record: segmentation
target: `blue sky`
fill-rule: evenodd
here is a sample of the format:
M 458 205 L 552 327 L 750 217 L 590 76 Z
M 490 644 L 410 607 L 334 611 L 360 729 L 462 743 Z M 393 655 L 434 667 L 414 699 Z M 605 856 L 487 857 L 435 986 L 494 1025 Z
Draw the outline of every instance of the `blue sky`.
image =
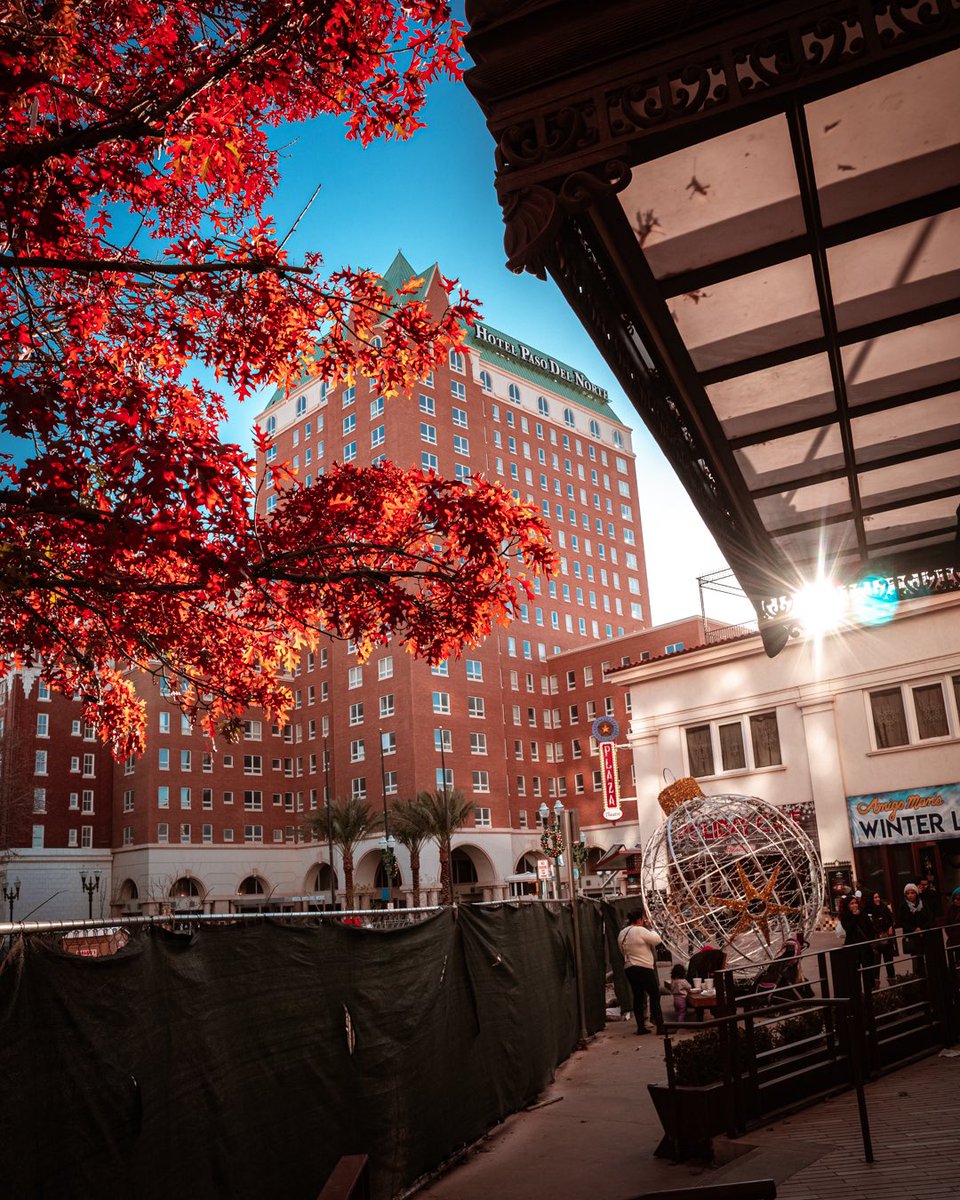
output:
M 307 250 L 320 251 L 329 270 L 346 265 L 384 271 L 400 249 L 418 271 L 437 261 L 445 275 L 457 277 L 482 304 L 484 320 L 534 346 L 562 358 L 608 389 L 616 412 L 635 429 L 641 511 L 655 624 L 700 611 L 696 576 L 724 566 L 723 559 L 675 477 L 620 390 L 610 371 L 553 283 L 511 273 L 504 266 L 503 227 L 495 192 L 493 143 L 480 110 L 464 85 L 444 81 L 431 88 L 423 118 L 428 126 L 406 142 L 378 143 L 366 148 L 346 141 L 341 124 L 331 119 L 281 132 L 276 143 L 285 145 L 281 183 L 273 208 L 282 237 L 319 183 L 321 191 L 287 246 L 294 261 Z M 258 402 L 237 406 L 225 436 L 246 445 Z M 711 602 L 707 615 L 743 619 Z

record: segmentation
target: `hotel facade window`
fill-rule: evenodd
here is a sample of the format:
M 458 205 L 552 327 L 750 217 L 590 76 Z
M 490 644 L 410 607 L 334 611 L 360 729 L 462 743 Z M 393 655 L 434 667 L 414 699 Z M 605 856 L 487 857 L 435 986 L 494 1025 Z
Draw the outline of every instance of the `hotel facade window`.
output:
M 881 750 L 960 736 L 960 674 L 920 680 L 873 691 L 867 693 L 872 749 Z
M 689 774 L 697 778 L 783 765 L 776 711 L 770 711 L 725 719 L 685 728 L 685 737 Z

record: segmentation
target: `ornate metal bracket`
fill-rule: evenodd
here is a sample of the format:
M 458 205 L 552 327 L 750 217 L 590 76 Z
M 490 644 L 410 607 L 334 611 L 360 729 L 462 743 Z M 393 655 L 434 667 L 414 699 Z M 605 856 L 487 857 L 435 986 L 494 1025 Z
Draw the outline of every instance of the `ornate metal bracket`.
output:
M 631 170 L 623 160 L 610 160 L 594 171 L 577 171 L 564 178 L 556 189 L 539 184 L 507 192 L 502 199 L 504 221 L 506 228 L 504 240 L 508 269 L 518 273 L 528 271 L 544 280 L 548 267 L 555 262 L 557 236 L 566 218 L 570 215 L 585 210 L 602 198 L 622 191 L 630 182 Z

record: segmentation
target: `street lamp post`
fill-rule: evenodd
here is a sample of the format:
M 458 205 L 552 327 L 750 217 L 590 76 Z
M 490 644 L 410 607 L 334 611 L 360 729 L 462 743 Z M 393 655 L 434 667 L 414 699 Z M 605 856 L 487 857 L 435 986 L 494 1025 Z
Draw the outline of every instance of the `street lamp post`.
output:
M 82 889 L 87 895 L 88 903 L 88 918 L 92 920 L 93 916 L 93 894 L 99 891 L 101 869 L 97 867 L 92 870 L 84 866 L 80 868 L 81 883 Z
M 560 826 L 562 838 L 566 843 L 568 851 L 565 867 L 569 892 L 580 1031 L 580 1045 L 585 1047 L 587 1038 L 586 1021 L 586 1006 L 583 967 L 583 959 L 579 905 L 579 888 L 575 879 L 578 864 L 581 870 L 586 857 L 586 846 L 579 829 L 579 818 L 576 810 L 564 811 L 562 805 L 557 804 L 560 810 L 555 819 Z
M 3 896 L 9 907 L 9 921 L 13 923 L 14 906 L 20 895 L 21 881 L 18 879 L 11 881 L 9 885 L 4 882 L 3 892 Z
M 445 735 L 447 731 L 441 727 L 438 731 L 440 735 L 440 745 L 441 767 L 443 786 L 443 794 L 445 801 L 448 792 L 446 768 L 445 763 Z
M 327 739 L 324 738 L 325 803 L 326 819 L 328 834 L 328 856 L 330 887 L 330 899 L 331 911 L 335 906 L 335 896 L 333 858 L 333 848 L 331 812 L 330 758 Z
M 546 803 L 542 802 L 538 811 L 543 827 L 541 838 L 541 849 L 553 862 L 555 899 L 560 900 L 562 895 L 560 877 L 560 858 L 564 851 L 564 843 L 561 820 L 565 808 L 558 798 L 553 807 L 552 818 Z
M 379 735 L 380 745 L 381 786 L 383 815 L 383 834 L 380 840 L 380 845 L 385 881 L 382 891 L 382 900 L 388 906 L 391 901 L 391 888 L 396 869 L 395 849 L 397 840 L 389 833 L 389 823 L 384 756 L 384 736 L 381 730 Z
M 573 864 L 577 870 L 577 891 L 583 892 L 583 880 L 587 858 L 587 850 L 586 841 L 584 835 L 580 834 L 579 838 L 571 843 L 570 850 Z
M 385 885 L 382 889 L 382 901 L 389 906 L 391 902 L 391 883 L 396 871 L 396 863 L 395 850 L 397 843 L 394 835 L 385 835 L 380 837 L 379 846 L 381 852 L 383 869 L 385 877 Z

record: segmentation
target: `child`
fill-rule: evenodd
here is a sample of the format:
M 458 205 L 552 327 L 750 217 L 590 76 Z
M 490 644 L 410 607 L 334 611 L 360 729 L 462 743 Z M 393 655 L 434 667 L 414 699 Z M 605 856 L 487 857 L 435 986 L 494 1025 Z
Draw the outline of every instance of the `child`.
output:
M 674 1011 L 677 1022 L 684 1022 L 686 1018 L 687 1002 L 687 996 L 692 990 L 692 986 L 686 977 L 686 970 L 683 964 L 677 963 L 672 969 L 671 973 L 670 990 L 673 997 Z

